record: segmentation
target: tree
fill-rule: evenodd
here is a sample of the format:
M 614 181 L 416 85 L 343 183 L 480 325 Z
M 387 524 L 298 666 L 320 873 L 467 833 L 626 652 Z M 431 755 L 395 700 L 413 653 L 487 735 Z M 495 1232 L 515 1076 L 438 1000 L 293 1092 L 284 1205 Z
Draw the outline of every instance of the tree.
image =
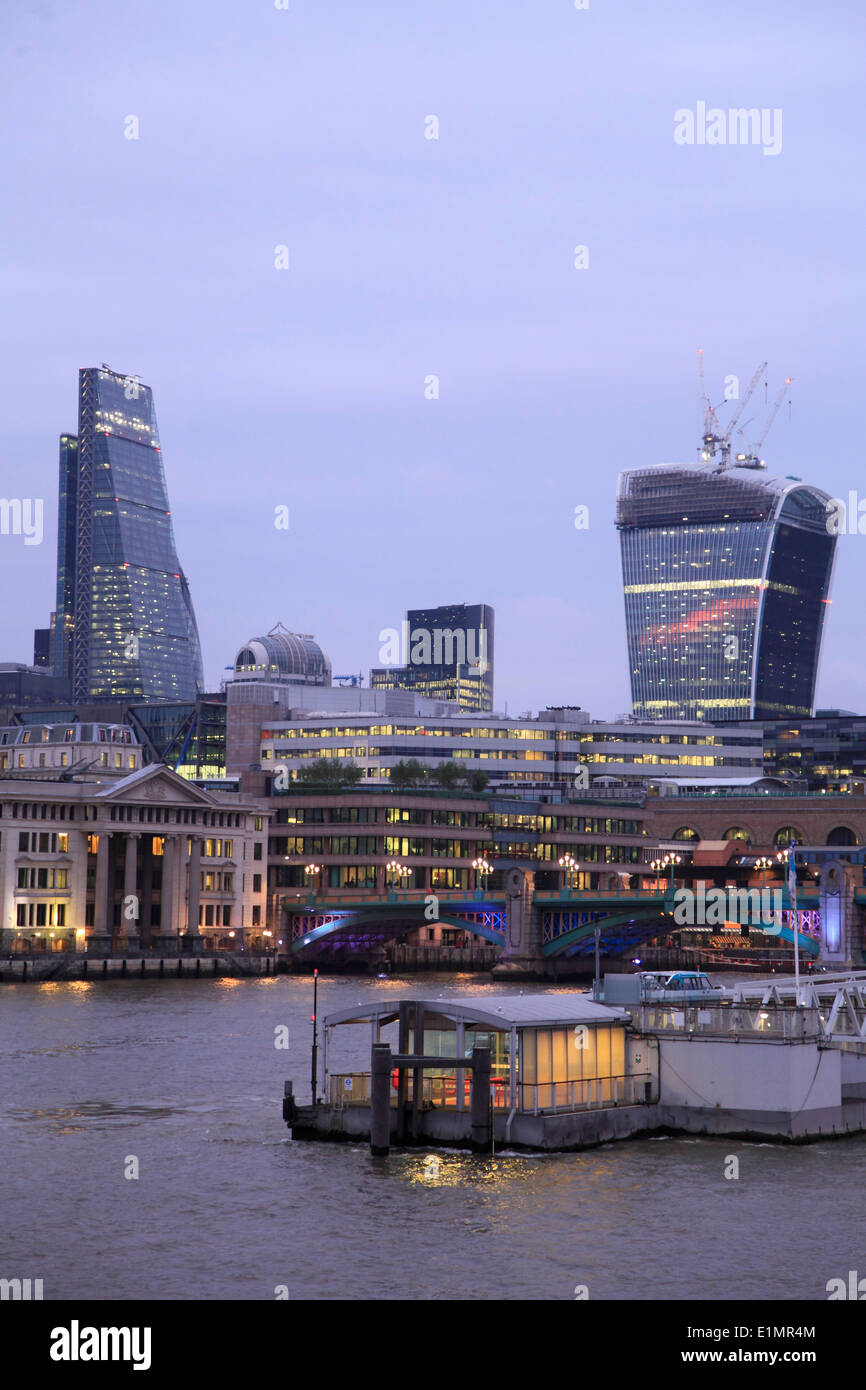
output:
M 439 763 L 432 771 L 432 777 L 443 790 L 455 790 L 462 779 L 462 772 L 456 763 L 452 761 Z
M 416 757 L 406 761 L 400 761 L 391 768 L 390 779 L 392 786 L 399 788 L 410 788 L 415 787 L 426 780 L 428 774 L 420 761 Z
M 331 787 L 340 787 L 346 785 L 355 785 L 362 778 L 362 770 L 356 763 L 326 758 L 319 758 L 306 765 L 300 770 L 298 780 L 305 785 L 311 785 Z
M 483 792 L 486 788 L 489 782 L 489 777 L 487 773 L 481 770 L 473 770 L 468 773 L 466 779 L 467 785 L 470 790 L 477 793 Z

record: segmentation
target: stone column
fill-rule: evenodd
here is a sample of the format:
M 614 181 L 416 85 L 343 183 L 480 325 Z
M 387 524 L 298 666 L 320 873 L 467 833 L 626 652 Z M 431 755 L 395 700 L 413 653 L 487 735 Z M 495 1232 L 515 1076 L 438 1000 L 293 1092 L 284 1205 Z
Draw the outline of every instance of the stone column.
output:
M 201 895 L 201 861 L 203 841 L 202 836 L 192 836 L 189 866 L 187 919 L 186 935 L 196 940 L 193 949 L 201 949 L 203 942 L 199 924 L 199 918 Z
M 140 833 L 128 833 L 126 837 L 124 873 L 124 899 L 122 911 L 122 928 L 126 935 L 129 948 L 135 950 L 139 944 L 140 934 L 141 901 L 137 888 L 138 852 L 140 837 Z M 134 908 L 134 916 L 129 914 Z M 130 904 L 130 898 L 135 901 Z
M 108 955 L 111 948 L 113 923 L 109 922 L 109 876 L 111 845 L 111 833 L 100 826 L 97 832 L 98 837 L 97 863 L 94 911 L 94 926 L 91 938 L 92 945 L 97 954 Z
M 175 838 L 166 834 L 163 838 L 162 873 L 162 881 L 160 897 L 160 937 L 165 944 L 175 937 L 174 926 L 174 888 L 178 855 L 178 846 Z
M 151 947 L 152 935 L 153 897 L 153 871 L 152 834 L 145 830 L 142 834 L 141 850 L 142 856 L 142 886 L 140 904 L 139 933 L 141 944 L 147 947 Z

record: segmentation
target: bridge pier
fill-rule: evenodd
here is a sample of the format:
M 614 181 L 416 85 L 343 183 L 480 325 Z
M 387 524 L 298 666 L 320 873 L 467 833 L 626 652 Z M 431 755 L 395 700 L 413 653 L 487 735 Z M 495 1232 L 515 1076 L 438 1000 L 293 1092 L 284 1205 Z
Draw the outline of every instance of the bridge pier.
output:
M 835 860 L 822 865 L 819 898 L 821 921 L 821 950 L 818 958 L 819 962 L 835 970 L 862 968 L 864 963 L 864 927 L 863 910 L 855 901 L 858 873 L 857 869 L 847 861 Z
M 531 979 L 556 976 L 555 963 L 542 955 L 541 944 L 540 913 L 533 901 L 535 871 L 512 866 L 505 875 L 506 913 L 504 949 L 492 972 L 495 979 Z

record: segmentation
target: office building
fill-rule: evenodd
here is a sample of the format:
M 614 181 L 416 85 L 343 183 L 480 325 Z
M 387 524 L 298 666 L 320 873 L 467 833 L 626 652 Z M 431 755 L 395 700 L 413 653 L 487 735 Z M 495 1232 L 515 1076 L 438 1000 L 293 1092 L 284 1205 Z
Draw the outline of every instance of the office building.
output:
M 189 590 L 176 551 L 152 393 L 149 387 L 104 366 L 79 371 L 78 436 L 62 435 L 60 443 L 57 590 L 54 630 L 54 671 L 71 681 L 73 699 L 78 702 L 94 698 L 193 699 L 203 687 L 200 643 Z
M 486 712 L 493 709 L 494 663 L 494 610 L 487 604 L 458 604 L 425 609 L 409 610 L 400 630 L 382 635 L 381 660 L 393 663 L 371 670 L 370 683 L 373 688 L 412 690 L 423 696 L 455 703 L 464 711 Z
M 628 650 L 634 715 L 644 719 L 703 719 L 716 721 L 807 717 L 811 714 L 836 541 L 828 528 L 828 494 L 795 478 L 770 475 L 759 466 L 667 465 L 623 471 L 619 480 L 616 523 L 620 536 Z

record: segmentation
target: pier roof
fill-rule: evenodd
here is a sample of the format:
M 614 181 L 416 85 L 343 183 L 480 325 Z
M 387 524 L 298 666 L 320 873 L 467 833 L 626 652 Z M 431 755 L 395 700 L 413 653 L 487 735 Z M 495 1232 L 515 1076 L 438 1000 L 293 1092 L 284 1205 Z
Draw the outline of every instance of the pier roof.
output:
M 597 1004 L 589 995 L 575 992 L 559 994 L 530 993 L 513 995 L 497 994 L 389 1001 L 365 1007 L 361 1005 L 330 1014 L 323 1020 L 326 1027 L 342 1024 L 377 1021 L 382 1025 L 397 1019 L 400 1002 L 423 1006 L 425 1014 L 435 1014 L 452 1021 L 470 1025 L 481 1024 L 498 1030 L 573 1025 L 579 1023 L 600 1023 L 618 1021 L 629 1017 L 626 1010 Z

